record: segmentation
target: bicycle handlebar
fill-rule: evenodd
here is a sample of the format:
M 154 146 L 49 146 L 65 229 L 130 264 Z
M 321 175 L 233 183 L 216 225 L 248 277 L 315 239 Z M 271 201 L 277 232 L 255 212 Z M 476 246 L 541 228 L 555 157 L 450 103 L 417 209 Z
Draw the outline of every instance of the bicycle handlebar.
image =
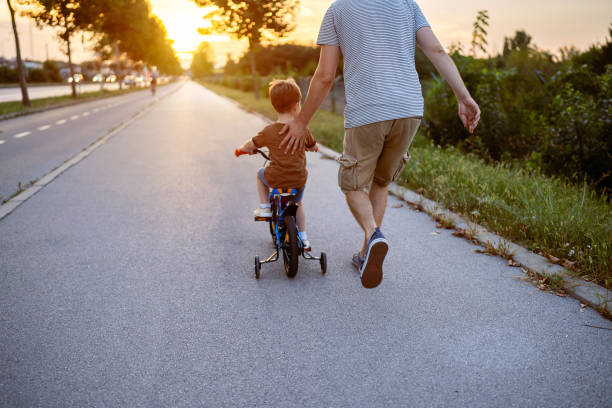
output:
M 236 149 L 235 152 L 235 156 L 238 157 L 249 154 L 248 152 L 245 152 L 239 149 Z M 270 159 L 268 155 L 262 151 L 258 149 L 257 148 L 254 152 L 254 153 L 258 153 L 263 156 L 266 160 L 270 161 Z

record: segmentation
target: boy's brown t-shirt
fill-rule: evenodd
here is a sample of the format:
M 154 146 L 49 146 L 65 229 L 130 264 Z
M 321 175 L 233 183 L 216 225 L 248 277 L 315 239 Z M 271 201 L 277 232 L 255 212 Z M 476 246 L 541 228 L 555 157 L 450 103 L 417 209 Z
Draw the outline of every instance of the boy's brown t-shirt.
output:
M 285 125 L 281 123 L 274 123 L 265 128 L 255 136 L 252 140 L 257 148 L 268 147 L 270 152 L 270 163 L 266 168 L 264 172 L 264 177 L 269 185 L 274 188 L 303 188 L 306 184 L 308 173 L 306 167 L 306 157 L 305 150 L 296 151 L 294 155 L 283 153 L 285 152 L 278 147 L 285 136 L 278 134 Z M 310 131 L 308 132 L 306 143 L 307 148 L 313 147 L 316 143 Z

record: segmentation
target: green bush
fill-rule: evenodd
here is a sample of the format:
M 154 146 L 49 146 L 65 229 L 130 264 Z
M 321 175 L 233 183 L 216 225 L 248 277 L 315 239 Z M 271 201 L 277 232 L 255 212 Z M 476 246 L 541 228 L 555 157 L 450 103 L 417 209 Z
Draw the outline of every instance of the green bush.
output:
M 41 83 L 48 82 L 49 78 L 46 70 L 42 69 L 32 69 L 28 71 L 27 81 L 30 83 Z
M 0 83 L 14 83 L 19 82 L 19 80 L 18 75 L 16 70 L 8 67 L 6 66 L 0 66 Z
M 45 71 L 49 82 L 55 82 L 59 83 L 63 81 L 60 72 L 59 68 L 56 63 L 56 62 L 49 60 L 48 60 L 43 63 L 43 68 Z
M 563 66 L 548 60 L 546 55 L 536 52 L 510 51 L 505 59 L 476 60 L 470 57 L 454 56 L 474 99 L 479 103 L 482 113 L 481 122 L 475 133 L 471 136 L 460 124 L 457 117 L 457 104 L 453 93 L 447 83 L 437 78 L 427 81 L 425 96 L 425 133 L 435 144 L 445 146 L 456 146 L 467 152 L 471 152 L 488 161 L 501 161 L 515 163 L 530 169 L 540 169 L 551 175 L 563 176 L 575 182 L 581 182 L 585 179 L 600 191 L 612 189 L 612 133 L 610 112 L 612 99 L 612 65 L 601 75 L 596 75 L 587 67 Z

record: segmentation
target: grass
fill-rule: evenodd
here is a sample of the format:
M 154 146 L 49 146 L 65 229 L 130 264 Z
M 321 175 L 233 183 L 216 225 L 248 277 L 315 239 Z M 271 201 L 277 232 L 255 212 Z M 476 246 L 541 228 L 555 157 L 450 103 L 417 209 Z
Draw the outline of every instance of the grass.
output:
M 21 101 L 6 102 L 0 103 L 0 116 L 16 113 L 21 113 L 26 114 L 30 112 L 34 112 L 40 109 L 58 106 L 62 106 L 77 101 L 79 102 L 108 97 L 121 95 L 141 90 L 144 88 L 128 88 L 130 89 L 116 90 L 105 90 L 102 96 L 99 91 L 86 92 L 78 94 L 76 99 L 73 99 L 70 95 L 66 95 L 46 98 L 35 99 L 31 99 L 31 106 L 27 107 L 23 106 Z
M 506 238 L 553 259 L 558 258 L 559 262 L 583 278 L 612 289 L 612 205 L 609 198 L 599 196 L 585 185 L 578 186 L 560 179 L 529 172 L 506 164 L 490 165 L 475 156 L 463 153 L 453 148 L 440 148 L 418 133 L 411 148 L 412 159 L 397 182 L 412 189 Z M 325 111 L 318 111 L 309 127 L 318 141 L 337 151 L 341 151 L 344 129 L 342 117 Z M 255 100 L 253 94 L 210 83 L 203 83 L 209 90 L 236 100 L 248 109 L 272 118 L 275 112 L 266 99 Z M 473 235 L 471 231 L 464 231 L 465 235 Z

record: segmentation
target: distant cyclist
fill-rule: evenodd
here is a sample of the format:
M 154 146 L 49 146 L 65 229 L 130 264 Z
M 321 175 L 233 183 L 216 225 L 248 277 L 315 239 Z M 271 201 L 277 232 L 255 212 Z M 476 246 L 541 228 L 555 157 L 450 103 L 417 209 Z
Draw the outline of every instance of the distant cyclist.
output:
M 157 70 L 153 70 L 151 74 L 151 89 L 152 95 L 155 95 L 158 78 L 158 74 Z

